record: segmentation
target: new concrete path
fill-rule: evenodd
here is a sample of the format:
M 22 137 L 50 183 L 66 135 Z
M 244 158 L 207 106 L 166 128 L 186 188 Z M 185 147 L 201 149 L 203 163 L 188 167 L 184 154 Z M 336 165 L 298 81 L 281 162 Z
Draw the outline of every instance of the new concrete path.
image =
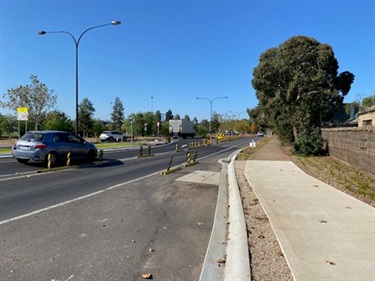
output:
M 276 137 L 260 150 L 263 154 L 254 155 L 255 160 L 246 161 L 245 175 L 261 203 L 270 221 L 296 281 L 309 280 L 348 280 L 375 281 L 375 209 L 369 205 L 362 202 L 306 174 L 290 161 L 275 150 Z

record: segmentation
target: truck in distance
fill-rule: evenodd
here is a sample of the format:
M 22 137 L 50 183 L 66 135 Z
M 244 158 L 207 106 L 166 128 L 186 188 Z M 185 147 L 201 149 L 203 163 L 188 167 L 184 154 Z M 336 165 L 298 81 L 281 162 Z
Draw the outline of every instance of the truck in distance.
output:
M 171 136 L 174 137 L 180 137 L 185 138 L 189 137 L 194 138 L 195 134 L 194 125 L 192 121 L 184 119 L 180 120 L 169 120 L 169 131 Z

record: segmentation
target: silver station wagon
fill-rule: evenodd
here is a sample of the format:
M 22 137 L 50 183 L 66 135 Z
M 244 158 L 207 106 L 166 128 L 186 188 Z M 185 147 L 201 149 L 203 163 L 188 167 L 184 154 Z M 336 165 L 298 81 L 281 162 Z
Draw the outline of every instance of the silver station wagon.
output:
M 74 134 L 63 131 L 30 131 L 21 137 L 14 145 L 11 152 L 18 162 L 27 164 L 29 161 L 44 162 L 46 165 L 50 154 L 50 162 L 51 166 L 55 166 L 61 161 L 67 159 L 69 152 L 70 154 L 70 159 L 75 160 L 79 159 L 91 162 L 97 157 L 98 152 L 95 145 Z

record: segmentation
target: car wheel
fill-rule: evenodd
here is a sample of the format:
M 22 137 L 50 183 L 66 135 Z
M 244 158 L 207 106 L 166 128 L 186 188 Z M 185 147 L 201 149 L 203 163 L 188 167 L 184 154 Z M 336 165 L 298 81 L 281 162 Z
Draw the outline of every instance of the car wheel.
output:
M 123 138 L 124 143 L 127 139 L 127 137 L 123 137 Z
M 29 162 L 29 159 L 16 158 L 18 159 L 16 160 L 20 163 L 25 164 Z
M 113 136 L 112 138 L 111 136 L 108 140 L 110 141 L 108 142 L 113 142 L 114 140 Z
M 46 157 L 45 162 L 46 167 L 48 167 L 48 160 L 50 154 L 50 167 L 55 167 L 57 165 L 58 161 L 58 157 L 56 153 L 52 152 L 50 153 L 48 153 Z
M 88 153 L 87 153 L 85 158 L 87 162 L 91 163 L 92 162 L 95 160 L 96 156 L 95 152 L 93 150 L 89 150 Z

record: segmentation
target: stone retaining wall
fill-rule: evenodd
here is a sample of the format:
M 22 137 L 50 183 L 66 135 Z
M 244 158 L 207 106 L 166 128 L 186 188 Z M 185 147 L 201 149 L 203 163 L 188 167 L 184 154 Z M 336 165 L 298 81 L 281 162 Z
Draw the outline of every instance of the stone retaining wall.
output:
M 361 170 L 375 174 L 375 127 L 357 128 L 359 127 L 350 127 L 348 128 L 338 128 L 322 129 L 322 136 L 325 141 L 327 141 L 329 155 L 342 160 L 352 165 L 361 169 Z

